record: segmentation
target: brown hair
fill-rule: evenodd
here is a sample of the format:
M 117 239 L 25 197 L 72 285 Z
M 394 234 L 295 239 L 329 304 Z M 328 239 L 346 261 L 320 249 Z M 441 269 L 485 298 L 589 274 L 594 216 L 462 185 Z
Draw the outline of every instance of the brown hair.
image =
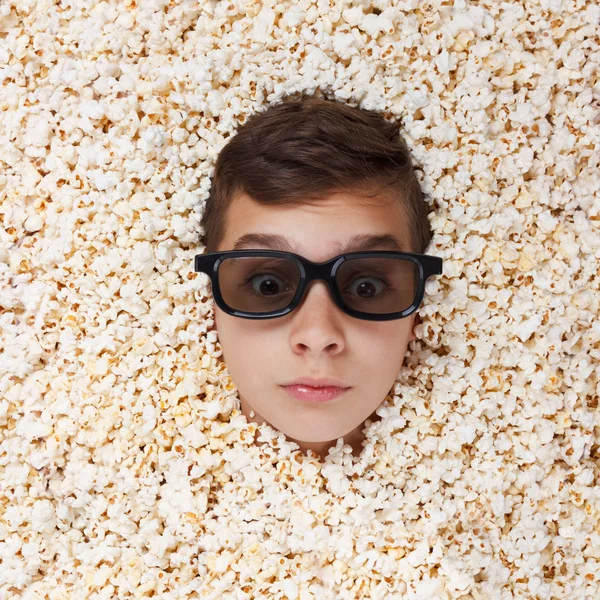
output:
M 389 197 L 403 207 L 410 239 L 410 252 L 424 253 L 432 237 L 427 207 L 413 167 L 409 150 L 396 125 L 377 112 L 350 106 L 337 100 L 311 95 L 301 91 L 289 95 L 260 113 L 251 115 L 220 153 L 216 161 L 209 194 L 201 222 L 207 252 L 215 252 L 223 238 L 227 209 L 237 194 L 245 193 L 258 203 L 271 205 L 304 203 L 322 199 L 335 192 L 348 191 L 363 198 Z

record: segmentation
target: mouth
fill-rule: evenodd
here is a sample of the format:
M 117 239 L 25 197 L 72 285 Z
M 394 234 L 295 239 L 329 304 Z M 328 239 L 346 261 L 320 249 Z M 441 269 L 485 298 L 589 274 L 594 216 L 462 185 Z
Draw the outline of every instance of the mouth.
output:
M 294 385 L 281 386 L 290 396 L 299 401 L 313 403 L 321 403 L 333 401 L 342 395 L 350 389 L 350 387 L 326 386 L 315 387 L 301 384 Z
M 347 389 L 352 387 L 340 380 L 331 378 L 320 378 L 302 377 L 286 383 L 282 386 L 301 386 L 315 388 L 333 387 L 343 389 Z

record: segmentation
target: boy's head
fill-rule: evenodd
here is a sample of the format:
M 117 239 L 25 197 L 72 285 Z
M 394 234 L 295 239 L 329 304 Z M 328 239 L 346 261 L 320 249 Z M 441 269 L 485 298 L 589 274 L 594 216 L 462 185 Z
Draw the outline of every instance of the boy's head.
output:
M 423 254 L 432 237 L 425 204 L 408 149 L 395 126 L 376 113 L 303 93 L 294 95 L 250 118 L 220 153 L 213 176 L 211 191 L 202 220 L 207 253 L 233 249 L 239 237 L 251 233 L 284 235 L 297 254 L 320 263 L 340 254 L 350 238 L 358 234 L 394 236 L 402 251 Z M 239 393 L 243 412 L 251 421 L 267 422 L 305 449 L 311 448 L 321 456 L 341 436 L 357 450 L 364 424 L 393 388 L 418 320 L 416 311 L 405 318 L 386 321 L 370 321 L 349 316 L 336 305 L 324 280 L 310 283 L 298 308 L 283 316 L 260 321 L 228 315 L 215 305 L 215 322 L 225 362 Z M 292 398 L 280 385 L 301 377 L 338 379 L 352 387 L 332 402 L 311 404 Z M 243 249 L 284 249 L 257 243 Z M 368 250 L 391 250 L 390 246 L 374 246 Z

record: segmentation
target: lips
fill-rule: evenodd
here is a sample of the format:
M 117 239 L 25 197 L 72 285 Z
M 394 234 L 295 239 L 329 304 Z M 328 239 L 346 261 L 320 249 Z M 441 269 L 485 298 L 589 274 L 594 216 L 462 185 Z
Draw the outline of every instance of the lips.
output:
M 350 386 L 341 380 L 329 378 L 319 378 L 321 379 L 307 377 L 304 377 L 282 384 L 284 386 L 301 386 L 315 388 L 331 388 L 348 389 Z
M 314 387 L 303 385 L 290 385 L 281 387 L 292 397 L 301 401 L 313 403 L 319 403 L 332 401 L 350 389 L 349 387 L 344 388 L 333 386 Z

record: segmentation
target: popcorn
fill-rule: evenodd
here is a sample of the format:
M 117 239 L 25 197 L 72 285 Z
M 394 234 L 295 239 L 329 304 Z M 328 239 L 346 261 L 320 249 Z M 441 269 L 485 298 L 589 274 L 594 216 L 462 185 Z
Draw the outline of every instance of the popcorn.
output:
M 27 122 L 27 127 L 24 133 L 23 140 L 23 144 L 27 146 L 45 147 L 49 144 L 51 135 L 52 128 L 47 116 L 39 114 L 32 114 Z
M 39 500 L 34 503 L 31 514 L 32 520 L 31 524 L 33 530 L 42 533 L 47 533 L 54 532 L 56 525 L 56 518 L 54 508 L 52 504 L 49 500 Z
M 39 3 L 2 3 L 0 27 L 7 40 L 0 52 L 4 96 L 0 157 L 9 168 L 0 174 L 2 232 L 0 251 L 2 353 L 0 359 L 0 496 L 5 508 L 0 524 L 0 597 L 22 594 L 26 588 L 55 599 L 91 595 L 224 596 L 352 599 L 366 597 L 442 598 L 493 597 L 499 589 L 513 595 L 561 598 L 599 597 L 597 449 L 598 301 L 598 122 L 593 104 L 598 57 L 595 29 L 600 8 L 592 3 L 567 9 L 555 1 L 529 6 L 511 2 L 493 9 L 460 0 L 449 10 L 434 2 L 343 6 L 302 0 L 293 6 L 213 3 L 195 9 L 181 4 L 103 2 L 85 14 Z M 444 258 L 444 276 L 427 282 L 416 347 L 408 355 L 388 401 L 376 411 L 383 418 L 367 427 L 365 447 L 359 458 L 340 440 L 321 464 L 268 424 L 257 426 L 241 415 L 236 390 L 224 367 L 217 332 L 211 328 L 210 282 L 192 269 L 213 161 L 240 116 L 289 88 L 305 88 L 327 85 L 336 96 L 401 118 L 406 139 L 423 170 L 419 177 L 432 209 L 433 253 Z

